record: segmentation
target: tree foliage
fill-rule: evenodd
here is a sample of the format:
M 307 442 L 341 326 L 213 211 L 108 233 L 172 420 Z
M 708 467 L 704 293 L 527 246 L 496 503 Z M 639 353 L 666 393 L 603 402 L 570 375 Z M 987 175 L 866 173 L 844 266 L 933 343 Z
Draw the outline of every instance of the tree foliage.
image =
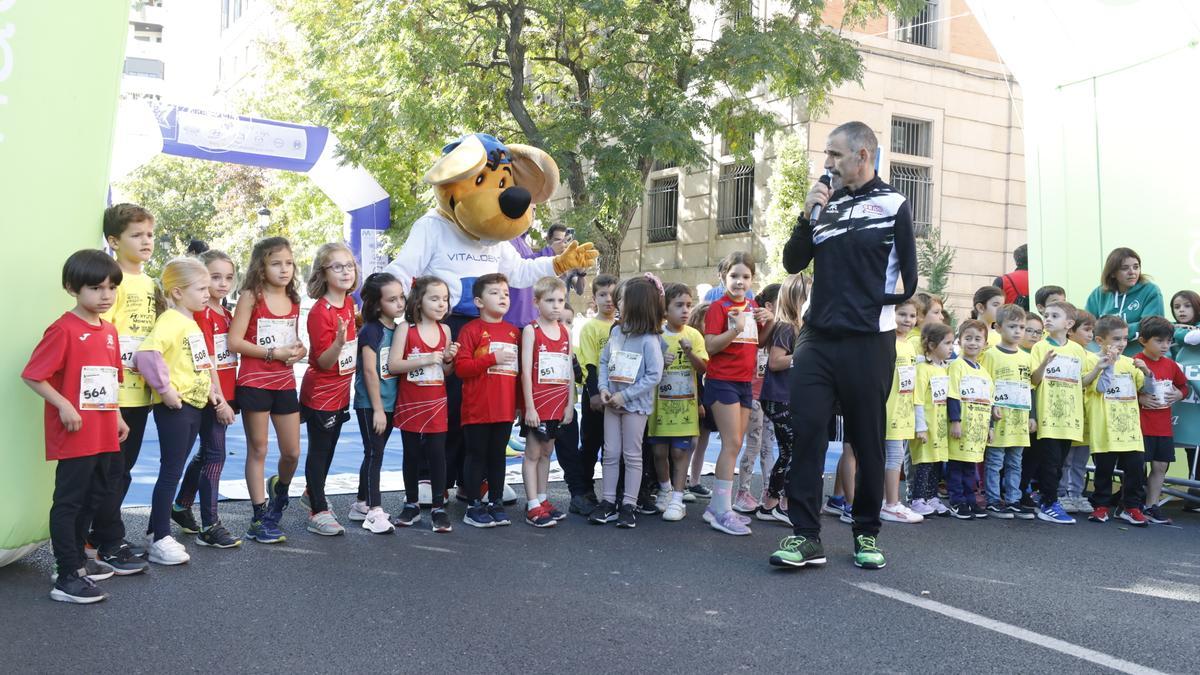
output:
M 542 147 L 557 159 L 569 194 L 569 208 L 554 216 L 577 228 L 580 239 L 592 239 L 603 252 L 602 267 L 614 271 L 621 242 L 643 195 L 646 178 L 656 160 L 691 166 L 710 161 L 701 139 L 714 130 L 734 136 L 777 131 L 783 123 L 759 104 L 764 93 L 771 98 L 801 97 L 813 111 L 821 107 L 832 88 L 861 76 L 861 62 L 854 43 L 820 23 L 824 0 L 779 0 L 769 14 L 751 0 L 368 0 L 277 0 L 298 33 L 273 52 L 279 102 L 298 100 L 311 120 L 329 126 L 342 139 L 346 160 L 359 163 L 375 174 L 394 199 L 393 220 L 403 228 L 431 201 L 419 180 L 444 142 L 462 133 L 480 131 Z M 846 21 L 855 22 L 881 11 L 915 12 L 921 0 L 848 0 Z M 748 159 L 751 148 L 735 147 L 735 154 Z
M 767 221 L 764 239 L 766 247 L 766 271 L 764 283 L 781 282 L 786 275 L 781 262 L 783 249 L 803 209 L 804 201 L 810 187 L 807 145 L 802 135 L 791 133 L 780 133 L 776 139 L 776 156 L 773 161 L 768 186 L 771 199 L 766 216 Z

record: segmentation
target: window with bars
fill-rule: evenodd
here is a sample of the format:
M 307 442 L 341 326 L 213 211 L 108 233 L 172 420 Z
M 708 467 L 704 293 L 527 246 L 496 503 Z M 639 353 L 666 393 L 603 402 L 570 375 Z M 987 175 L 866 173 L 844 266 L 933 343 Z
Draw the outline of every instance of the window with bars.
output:
M 646 206 L 648 217 L 648 236 L 650 244 L 675 240 L 677 236 L 679 185 L 679 176 L 668 176 L 653 180 L 647 194 Z
M 890 184 L 907 199 L 910 208 L 914 231 L 915 235 L 919 238 L 925 236 L 931 224 L 932 186 L 931 171 L 929 167 L 892 163 L 891 167 Z
M 891 152 L 915 156 L 931 157 L 932 122 L 893 116 L 891 128 Z
M 899 41 L 930 48 L 937 48 L 937 28 L 938 2 L 934 0 L 926 0 L 923 8 L 912 18 L 899 22 L 897 36 Z
M 722 166 L 717 186 L 718 194 L 718 209 L 717 226 L 719 234 L 750 232 L 753 216 L 754 186 L 754 165 L 728 164 Z
M 652 165 L 651 171 L 659 171 L 678 167 L 678 162 L 668 160 L 663 160 L 655 159 Z

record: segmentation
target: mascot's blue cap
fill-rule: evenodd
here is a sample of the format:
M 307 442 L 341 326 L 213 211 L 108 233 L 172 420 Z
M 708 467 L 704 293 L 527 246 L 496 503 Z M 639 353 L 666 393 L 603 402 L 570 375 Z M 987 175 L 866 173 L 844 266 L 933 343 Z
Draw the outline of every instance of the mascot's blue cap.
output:
M 486 151 L 489 165 L 506 164 L 511 164 L 511 153 L 505 144 L 490 134 L 477 133 L 473 134 L 483 145 Z M 442 150 L 443 155 L 450 153 L 462 143 L 467 137 L 465 136 L 445 146 Z

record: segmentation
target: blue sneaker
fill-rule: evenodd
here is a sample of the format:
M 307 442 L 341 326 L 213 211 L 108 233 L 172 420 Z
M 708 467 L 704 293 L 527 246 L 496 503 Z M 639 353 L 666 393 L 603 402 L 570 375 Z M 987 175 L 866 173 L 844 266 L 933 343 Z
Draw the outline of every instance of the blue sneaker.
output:
M 289 500 L 288 495 L 276 496 L 276 487 L 279 481 L 278 475 L 269 477 L 267 484 L 267 491 L 268 497 L 267 510 L 267 514 L 272 517 L 277 527 L 282 518 L 283 512 L 287 507 Z
M 468 525 L 479 528 L 491 528 L 496 526 L 496 522 L 483 504 L 476 502 L 469 506 L 463 518 L 463 522 Z
M 822 508 L 822 513 L 840 518 L 845 513 L 847 506 L 844 497 L 829 496 Z
M 500 503 L 494 503 L 487 506 L 487 511 L 496 526 L 506 526 L 511 525 L 511 520 Z
M 1039 506 L 1037 512 L 1037 519 L 1057 524 L 1075 524 L 1075 519 L 1067 514 L 1059 502 L 1055 501 L 1053 504 Z
M 286 541 L 286 536 L 279 527 L 277 522 L 268 513 L 260 520 L 252 521 L 250 526 L 247 531 L 246 538 L 265 544 L 281 543 Z

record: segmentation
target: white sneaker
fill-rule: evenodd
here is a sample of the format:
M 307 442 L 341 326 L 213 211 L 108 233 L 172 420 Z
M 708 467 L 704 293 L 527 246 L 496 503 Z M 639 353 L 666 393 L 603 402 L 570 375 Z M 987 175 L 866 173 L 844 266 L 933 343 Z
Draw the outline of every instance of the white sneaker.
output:
M 370 510 L 365 501 L 354 501 L 351 506 L 348 513 L 348 520 L 358 522 L 365 521 Z
M 923 517 L 933 515 L 937 513 L 936 508 L 923 499 L 914 499 L 910 510 Z
M 393 532 L 395 528 L 390 521 L 390 516 L 379 507 L 371 508 L 363 518 L 361 527 L 375 534 L 387 534 Z
M 661 513 L 665 513 L 671 502 L 671 491 L 664 491 L 660 489 L 660 490 L 656 497 L 655 504 L 656 510 Z
M 505 484 L 502 494 L 502 500 L 503 504 L 512 504 L 517 502 L 518 497 L 515 491 L 509 486 Z
M 900 523 L 917 523 L 923 521 L 924 517 L 910 509 L 901 502 L 891 506 L 884 504 L 880 512 L 880 519 L 886 521 Z
M 696 495 L 690 492 L 685 490 L 683 496 L 683 503 L 696 503 L 697 499 Z
M 169 535 L 152 543 L 148 548 L 148 557 L 151 562 L 162 565 L 177 565 L 189 562 L 190 558 L 184 546 Z
M 344 534 L 345 531 L 343 527 L 336 519 L 330 511 L 326 510 L 309 516 L 307 523 L 306 529 L 312 533 L 324 536 L 334 536 Z
M 666 521 L 681 521 L 686 515 L 686 508 L 682 503 L 674 502 L 669 502 L 664 511 L 662 517 Z
M 950 509 L 941 501 L 939 497 L 935 497 L 927 501 L 928 506 L 932 507 L 937 514 L 937 515 L 942 516 L 950 513 Z

